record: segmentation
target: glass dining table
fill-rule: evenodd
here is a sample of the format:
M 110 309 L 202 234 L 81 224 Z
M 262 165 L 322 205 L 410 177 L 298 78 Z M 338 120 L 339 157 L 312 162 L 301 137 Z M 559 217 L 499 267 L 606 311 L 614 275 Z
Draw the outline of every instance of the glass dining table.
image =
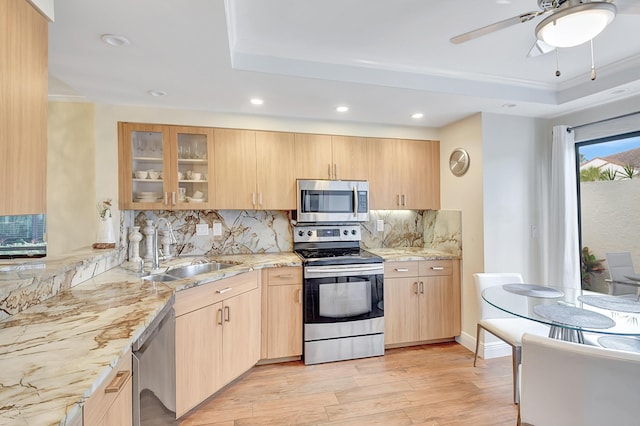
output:
M 482 293 L 482 298 L 489 304 L 502 311 L 550 326 L 549 337 L 581 343 L 585 343 L 585 334 L 595 337 L 600 345 L 610 348 L 640 352 L 640 299 L 636 294 L 616 296 L 578 289 L 530 284 L 514 283 L 486 288 Z

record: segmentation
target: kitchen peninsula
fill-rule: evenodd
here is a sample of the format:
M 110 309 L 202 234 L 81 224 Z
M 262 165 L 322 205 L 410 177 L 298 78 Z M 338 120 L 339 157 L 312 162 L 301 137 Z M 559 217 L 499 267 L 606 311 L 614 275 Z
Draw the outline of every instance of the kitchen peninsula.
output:
M 0 411 L 0 424 L 72 424 L 82 417 L 82 408 L 90 396 L 103 385 L 116 365 L 130 354 L 130 347 L 174 294 L 202 284 L 265 268 L 298 267 L 301 260 L 291 252 L 276 253 L 219 256 L 214 260 L 235 264 L 229 268 L 195 278 L 166 282 L 153 282 L 142 280 L 136 273 L 121 267 L 115 267 L 5 319 L 0 324 L 0 342 L 4 342 L 0 354 L 0 380 L 3 384 L 0 397 L 4 401 L 12 401 Z M 407 255 L 414 259 L 447 259 L 446 253 L 431 250 L 410 248 Z M 172 260 L 172 265 L 183 264 L 204 259 L 185 257 Z M 401 256 L 404 250 L 394 249 L 394 256 Z M 87 258 L 82 264 L 92 265 L 91 259 Z M 98 258 L 106 255 L 102 252 L 95 252 Z M 82 268 L 75 264 L 79 274 Z M 458 259 L 453 254 L 448 259 Z

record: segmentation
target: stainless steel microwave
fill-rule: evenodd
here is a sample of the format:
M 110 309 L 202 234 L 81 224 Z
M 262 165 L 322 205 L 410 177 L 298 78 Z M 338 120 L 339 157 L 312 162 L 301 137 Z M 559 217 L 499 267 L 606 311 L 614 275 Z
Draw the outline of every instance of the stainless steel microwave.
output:
M 355 222 L 369 221 L 369 185 L 367 181 L 312 180 L 306 180 L 298 179 L 297 184 L 297 222 L 328 222 L 332 223 Z

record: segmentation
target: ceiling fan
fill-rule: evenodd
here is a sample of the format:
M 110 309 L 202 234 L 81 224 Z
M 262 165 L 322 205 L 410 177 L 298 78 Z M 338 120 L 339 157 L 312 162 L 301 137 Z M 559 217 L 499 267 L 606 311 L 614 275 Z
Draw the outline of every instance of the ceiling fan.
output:
M 542 16 L 547 15 L 537 25 L 535 29 L 536 41 L 527 56 L 531 57 L 550 52 L 558 48 L 576 46 L 591 40 L 601 32 L 615 17 L 617 13 L 631 13 L 640 14 L 640 5 L 635 0 L 537 0 L 540 10 L 525 13 L 456 36 L 450 39 L 452 43 L 459 44 L 514 25 L 528 22 Z

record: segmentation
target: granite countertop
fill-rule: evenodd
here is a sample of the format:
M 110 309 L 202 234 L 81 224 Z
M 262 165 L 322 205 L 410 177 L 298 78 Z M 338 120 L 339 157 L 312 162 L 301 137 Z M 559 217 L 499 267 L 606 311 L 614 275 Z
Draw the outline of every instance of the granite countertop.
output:
M 81 416 L 83 403 L 110 373 L 120 358 L 128 352 L 134 342 L 176 291 L 257 269 L 284 266 L 300 266 L 302 261 L 293 253 L 266 253 L 268 254 L 216 256 L 208 259 L 233 264 L 230 268 L 190 278 L 168 282 L 151 282 L 143 280 L 135 273 L 122 267 L 116 267 L 62 292 L 0 322 L 0 401 L 0 424 L 41 425 L 68 424 Z M 198 258 L 176 258 L 167 264 L 173 266 L 204 261 L 202 256 Z
M 128 353 L 132 345 L 175 292 L 257 269 L 301 265 L 300 257 L 291 252 L 216 256 L 181 257 L 165 262 L 162 271 L 172 267 L 209 261 L 218 261 L 235 265 L 226 269 L 176 281 L 160 282 L 145 281 L 125 263 L 67 289 L 0 322 L 0 400 L 4 402 L 0 407 L 0 425 L 39 425 L 68 424 L 82 416 L 82 404 L 106 378 L 121 357 Z M 18 268 L 4 274 L 0 279 L 9 283 L 33 274 L 49 275 L 58 270 L 92 262 L 104 262 L 99 254 L 87 261 L 83 260 L 88 253 L 80 252 L 45 264 L 43 268 Z M 379 248 L 368 250 L 390 261 L 456 259 L 460 257 L 441 251 L 419 248 Z
M 366 249 L 369 251 L 383 258 L 386 262 L 395 261 L 408 261 L 431 260 L 456 259 L 460 259 L 460 256 L 442 251 L 432 249 L 416 247 L 400 247 L 398 248 L 382 248 Z

